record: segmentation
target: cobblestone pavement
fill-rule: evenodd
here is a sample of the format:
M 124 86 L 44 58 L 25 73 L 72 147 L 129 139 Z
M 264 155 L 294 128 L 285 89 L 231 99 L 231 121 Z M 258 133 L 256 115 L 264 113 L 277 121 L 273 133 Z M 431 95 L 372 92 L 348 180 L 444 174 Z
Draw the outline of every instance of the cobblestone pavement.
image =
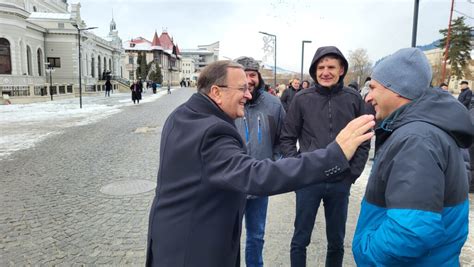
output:
M 114 193 L 127 192 L 140 192 L 156 180 L 159 152 L 159 143 L 161 128 L 168 114 L 191 95 L 196 89 L 184 88 L 175 90 L 171 95 L 165 95 L 154 102 L 122 107 L 123 111 L 93 124 L 68 128 L 61 133 L 46 139 L 32 148 L 15 152 L 7 160 L 0 160 L 0 266 L 18 266 L 33 265 L 37 266 L 74 265 L 144 266 L 149 209 L 155 191 L 127 195 Z M 110 192 L 111 188 L 113 194 L 105 194 L 101 192 Z
M 66 266 L 140 266 L 144 266 L 149 207 L 154 196 L 154 191 L 142 192 L 155 182 L 158 165 L 159 141 L 162 126 L 169 113 L 193 93 L 194 89 L 182 88 L 151 103 L 122 107 L 123 111 L 96 123 L 67 129 L 61 134 L 48 138 L 32 148 L 15 152 L 6 160 L 0 160 L 0 266 L 51 266 L 55 265 Z M 293 193 L 270 197 L 264 257 L 266 266 L 289 266 L 289 245 L 293 229 L 295 199 Z M 347 228 L 345 266 L 354 266 L 351 250 L 351 242 L 370 165 L 370 161 L 364 174 L 353 187 L 351 195 Z M 323 232 L 316 229 L 324 229 L 324 219 L 319 214 L 308 252 L 308 266 L 323 266 L 326 245 Z M 462 259 L 463 266 L 473 266 L 474 256 L 473 239 L 469 238 L 463 250 Z

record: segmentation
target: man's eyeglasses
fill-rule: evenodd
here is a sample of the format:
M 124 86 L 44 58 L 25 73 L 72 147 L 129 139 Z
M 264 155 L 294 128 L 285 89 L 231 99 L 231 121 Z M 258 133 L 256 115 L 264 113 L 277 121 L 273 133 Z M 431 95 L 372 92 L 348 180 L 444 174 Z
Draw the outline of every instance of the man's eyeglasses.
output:
M 245 94 L 249 89 L 248 86 L 239 87 L 235 87 L 224 85 L 216 85 L 219 87 L 231 89 L 235 89 L 240 91 Z

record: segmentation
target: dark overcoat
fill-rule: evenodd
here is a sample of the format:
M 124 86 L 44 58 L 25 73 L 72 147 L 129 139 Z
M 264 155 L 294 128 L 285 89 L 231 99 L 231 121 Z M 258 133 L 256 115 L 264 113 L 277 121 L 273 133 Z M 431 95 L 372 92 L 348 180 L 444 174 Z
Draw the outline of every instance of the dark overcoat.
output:
M 308 153 L 303 153 L 297 158 L 289 158 L 276 161 L 255 159 L 246 154 L 246 148 L 232 120 L 207 96 L 196 93 L 185 103 L 176 109 L 168 118 L 163 128 L 161 140 L 159 168 L 157 182 L 156 195 L 150 211 L 147 255 L 147 266 L 191 266 L 222 267 L 238 265 L 239 260 L 241 225 L 247 194 L 256 195 L 269 195 L 292 191 L 298 188 L 337 177 L 339 173 L 346 170 L 349 166 L 340 147 L 335 143 L 331 143 L 327 148 Z

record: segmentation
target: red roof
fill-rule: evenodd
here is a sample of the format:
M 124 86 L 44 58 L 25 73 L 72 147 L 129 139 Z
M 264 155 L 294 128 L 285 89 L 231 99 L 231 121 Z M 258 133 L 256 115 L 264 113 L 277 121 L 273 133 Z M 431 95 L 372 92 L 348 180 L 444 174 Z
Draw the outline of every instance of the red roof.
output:
M 172 50 L 174 45 L 172 40 L 168 34 L 167 32 L 162 32 L 161 36 L 159 37 L 161 44 L 161 45 L 164 49 L 171 50 Z
M 137 44 L 141 43 L 145 43 L 145 42 L 149 43 L 151 42 L 142 37 L 137 37 L 139 38 L 133 39 L 129 42 Z
M 155 30 L 154 38 L 153 36 L 152 46 L 161 46 L 161 43 L 156 31 Z

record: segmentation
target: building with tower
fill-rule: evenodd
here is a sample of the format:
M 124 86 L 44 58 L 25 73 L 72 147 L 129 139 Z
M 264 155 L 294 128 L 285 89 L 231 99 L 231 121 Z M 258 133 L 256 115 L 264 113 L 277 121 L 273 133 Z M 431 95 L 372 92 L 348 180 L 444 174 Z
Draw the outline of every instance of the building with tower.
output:
M 0 96 L 8 95 L 9 102 L 18 103 L 45 101 L 50 100 L 51 93 L 54 97 L 73 97 L 79 95 L 79 65 L 81 65 L 82 92 L 88 94 L 104 90 L 104 73 L 112 76 L 114 89 L 126 88 L 127 84 L 122 77 L 121 60 L 125 55 L 115 22 L 111 19 L 109 36 L 102 38 L 87 30 L 80 31 L 76 28 L 85 29 L 89 26 L 82 19 L 80 13 L 81 4 L 68 4 L 66 0 L 0 0 Z M 81 37 L 81 64 L 79 64 L 79 32 Z M 104 25 L 93 25 L 100 27 Z

